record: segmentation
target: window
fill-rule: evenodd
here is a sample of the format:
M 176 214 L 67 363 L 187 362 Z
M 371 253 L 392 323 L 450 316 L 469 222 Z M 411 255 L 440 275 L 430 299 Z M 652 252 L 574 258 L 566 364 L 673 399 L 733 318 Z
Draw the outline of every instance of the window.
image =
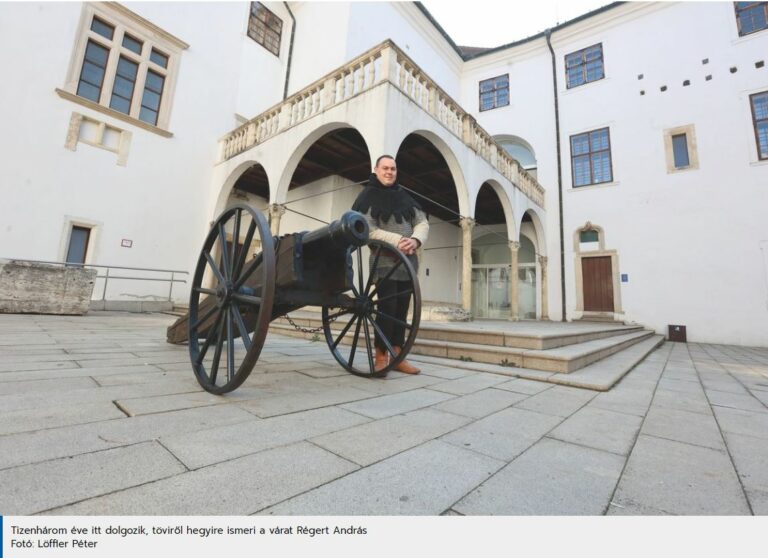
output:
M 757 144 L 758 158 L 762 160 L 768 159 L 768 91 L 766 92 L 758 93 L 750 96 L 754 129 Z
M 739 36 L 743 36 L 768 28 L 768 2 L 734 2 Z
M 597 230 L 592 229 L 590 230 L 584 230 L 580 231 L 580 243 L 587 243 L 598 242 L 599 240 L 598 234 L 599 234 Z
M 484 111 L 503 106 L 509 105 L 509 74 L 504 75 L 481 81 L 479 84 L 479 110 Z
M 116 3 L 85 3 L 80 31 L 75 46 L 70 74 L 63 90 L 57 90 L 60 96 L 93 109 L 167 136 L 171 135 L 163 130 L 168 126 L 172 93 L 181 53 L 188 45 Z
M 667 171 L 669 173 L 692 170 L 699 168 L 695 135 L 695 129 L 693 125 L 686 125 L 664 130 L 664 143 Z
M 673 155 L 674 167 L 678 169 L 689 167 L 689 157 L 687 145 L 687 139 L 686 134 L 678 134 L 672 136 Z
M 574 187 L 603 183 L 612 181 L 612 174 L 609 129 L 604 128 L 572 136 L 570 140 L 571 147 L 572 177 Z
M 251 2 L 251 10 L 248 28 L 248 36 L 271 52 L 276 56 L 279 56 L 282 26 L 283 24 L 282 20 L 269 10 L 265 6 L 259 2 Z
M 571 88 L 604 78 L 604 69 L 602 44 L 597 44 L 567 55 L 566 54 L 565 60 L 567 88 Z
M 73 226 L 71 231 L 68 250 L 66 258 L 66 262 L 72 264 L 84 264 L 86 256 L 90 234 L 90 228 L 79 226 Z

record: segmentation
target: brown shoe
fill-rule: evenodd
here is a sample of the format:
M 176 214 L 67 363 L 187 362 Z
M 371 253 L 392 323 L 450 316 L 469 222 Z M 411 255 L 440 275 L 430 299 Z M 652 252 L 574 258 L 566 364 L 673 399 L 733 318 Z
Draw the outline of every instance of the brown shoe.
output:
M 418 374 L 422 371 L 405 360 L 403 360 L 399 365 L 395 367 L 397 371 L 408 374 Z M 396 355 L 399 355 L 401 351 L 401 347 L 393 347 Z
M 389 355 L 385 351 L 380 349 L 377 347 L 375 351 L 375 358 L 374 367 L 375 371 L 379 372 L 385 368 L 389 365 Z

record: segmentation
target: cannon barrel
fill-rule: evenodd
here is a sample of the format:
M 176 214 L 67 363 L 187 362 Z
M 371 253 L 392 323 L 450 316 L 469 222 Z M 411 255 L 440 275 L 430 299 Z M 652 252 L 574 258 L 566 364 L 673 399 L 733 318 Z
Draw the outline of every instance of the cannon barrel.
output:
M 313 231 L 307 232 L 302 235 L 302 242 L 305 247 L 317 243 L 324 243 L 329 241 L 340 247 L 357 246 L 361 246 L 367 244 L 369 237 L 369 227 L 366 219 L 361 213 L 354 211 L 347 211 L 337 220 L 332 222 L 326 226 Z

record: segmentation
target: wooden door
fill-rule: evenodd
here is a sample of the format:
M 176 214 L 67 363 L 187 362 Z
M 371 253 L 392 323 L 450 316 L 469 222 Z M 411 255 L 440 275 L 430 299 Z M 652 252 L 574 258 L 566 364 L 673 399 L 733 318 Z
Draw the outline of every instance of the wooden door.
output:
M 582 271 L 584 303 L 584 311 L 609 312 L 614 312 L 612 267 L 610 255 L 603 257 L 596 257 L 582 258 Z

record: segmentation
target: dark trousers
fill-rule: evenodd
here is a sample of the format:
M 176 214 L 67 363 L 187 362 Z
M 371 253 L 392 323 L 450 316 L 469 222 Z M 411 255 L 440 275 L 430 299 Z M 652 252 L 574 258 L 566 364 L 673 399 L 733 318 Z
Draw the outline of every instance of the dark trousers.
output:
M 405 341 L 405 327 L 389 318 L 393 318 L 406 323 L 411 293 L 409 291 L 412 284 L 408 281 L 387 280 L 376 282 L 378 297 L 381 302 L 377 303 L 378 314 L 375 321 L 379 329 L 389 342 L 392 347 L 402 347 Z M 382 342 L 380 334 L 376 330 L 375 337 L 375 346 L 387 353 L 386 345 Z

